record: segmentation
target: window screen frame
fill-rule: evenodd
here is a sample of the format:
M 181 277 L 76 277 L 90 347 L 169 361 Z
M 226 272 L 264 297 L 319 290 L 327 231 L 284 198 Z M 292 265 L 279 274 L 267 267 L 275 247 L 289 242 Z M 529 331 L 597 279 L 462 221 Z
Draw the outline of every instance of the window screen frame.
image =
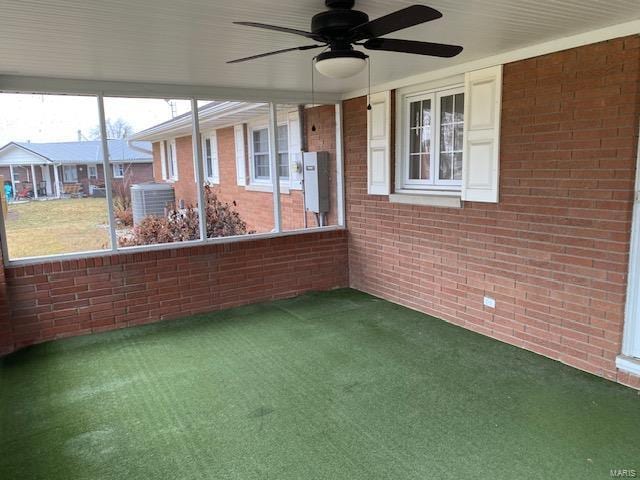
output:
M 460 192 L 462 187 L 462 180 L 439 180 L 440 159 L 441 101 L 443 97 L 465 93 L 464 85 L 453 85 L 440 88 L 402 95 L 399 121 L 401 126 L 400 135 L 400 150 L 401 148 L 399 171 L 401 176 L 398 185 L 401 189 L 417 191 L 422 190 L 430 190 Z M 431 104 L 430 158 L 429 179 L 409 179 L 410 162 L 411 104 L 415 102 L 429 100 Z

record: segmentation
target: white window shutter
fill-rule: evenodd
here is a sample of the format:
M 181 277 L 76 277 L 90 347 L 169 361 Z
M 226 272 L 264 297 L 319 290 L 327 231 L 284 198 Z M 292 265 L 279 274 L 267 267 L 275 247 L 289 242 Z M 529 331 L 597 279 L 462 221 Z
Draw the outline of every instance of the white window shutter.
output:
M 502 76 L 502 65 L 470 72 L 465 75 L 465 101 L 462 200 L 495 203 L 499 201 L 499 151 Z
M 246 186 L 246 172 L 245 135 L 244 131 L 245 127 L 244 124 L 234 125 L 235 147 L 236 168 L 237 178 L 237 185 L 242 186 Z
M 160 141 L 160 159 L 161 167 L 162 179 L 165 180 L 167 179 L 167 171 L 166 158 L 165 141 Z
M 375 195 L 390 195 L 390 140 L 391 100 L 390 91 L 385 91 L 371 95 L 370 99 L 371 109 L 367 111 L 367 166 L 368 194 Z
M 211 149 L 212 161 L 213 173 L 212 171 L 213 177 L 213 182 L 217 184 L 219 183 L 219 159 L 218 152 L 217 135 L 217 131 L 214 130 L 210 135 Z
M 301 188 L 302 172 L 302 158 L 301 147 L 302 143 L 301 134 L 301 125 L 298 111 L 296 110 L 288 113 L 288 136 L 289 167 L 290 186 L 296 188 Z M 296 164 L 300 167 L 299 169 L 293 168 Z

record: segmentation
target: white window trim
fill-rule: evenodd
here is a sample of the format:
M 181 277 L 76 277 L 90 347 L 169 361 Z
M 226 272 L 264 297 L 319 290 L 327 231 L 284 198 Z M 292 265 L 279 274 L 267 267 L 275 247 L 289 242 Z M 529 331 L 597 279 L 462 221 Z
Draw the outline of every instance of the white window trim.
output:
M 257 121 L 247 124 L 247 139 L 250 176 L 250 182 L 246 189 L 251 190 L 249 187 L 260 187 L 260 190 L 254 189 L 255 191 L 272 191 L 272 186 L 271 173 L 268 179 L 259 179 L 255 177 L 254 153 L 253 136 L 253 132 L 257 130 L 268 129 L 269 125 L 266 119 L 263 121 Z M 292 188 L 291 179 L 291 155 L 289 155 L 289 178 L 280 178 L 281 194 Z M 291 129 L 288 119 L 278 123 L 278 127 L 286 125 L 290 133 Z M 291 138 L 289 133 L 287 141 L 288 147 L 287 153 L 291 153 Z
M 124 175 L 126 171 L 126 169 L 122 163 L 114 163 L 112 164 L 113 178 L 124 178 Z M 118 171 L 120 167 L 122 168 L 122 175 L 120 175 Z
M 163 163 L 163 179 L 170 182 L 174 182 L 179 180 L 177 153 L 176 138 L 164 140 L 161 141 L 161 160 Z M 172 176 L 170 173 L 171 169 L 169 167 L 169 157 L 171 154 L 171 161 L 174 172 Z
M 457 77 L 453 79 L 446 79 L 436 82 L 411 87 L 397 91 L 396 132 L 397 143 L 396 154 L 396 172 L 395 189 L 396 193 L 404 193 L 414 195 L 429 195 L 440 194 L 448 196 L 461 195 L 462 180 L 437 180 L 439 160 L 440 128 L 440 99 L 444 96 L 465 93 L 463 79 Z M 409 110 L 411 102 L 430 98 L 433 119 L 431 131 L 430 180 L 408 180 L 409 162 L 409 144 L 410 140 L 409 131 Z
M 87 168 L 87 174 L 89 179 L 98 179 L 99 175 L 98 174 L 98 169 L 97 165 L 88 165 Z M 95 175 L 91 174 L 93 168 L 95 171 Z
M 77 165 L 62 165 L 62 171 L 63 183 L 78 183 L 79 179 L 78 174 L 78 170 Z M 68 180 L 67 181 L 65 172 L 67 169 L 71 169 L 71 168 L 75 170 L 75 180 Z
M 220 184 L 219 171 L 219 158 L 217 136 L 217 131 L 213 130 L 207 134 L 202 134 L 202 148 L 203 170 L 205 177 L 205 182 L 213 184 Z M 211 145 L 212 167 L 212 176 L 208 176 L 206 143 L 208 139 Z

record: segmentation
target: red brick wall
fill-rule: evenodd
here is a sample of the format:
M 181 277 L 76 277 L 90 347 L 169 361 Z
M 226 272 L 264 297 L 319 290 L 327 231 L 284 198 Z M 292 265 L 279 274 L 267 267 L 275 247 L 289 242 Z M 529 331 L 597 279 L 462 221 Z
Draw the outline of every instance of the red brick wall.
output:
M 6 280 L 10 301 L 9 310 L 11 328 L 7 329 L 3 314 L 3 277 L 0 275 L 0 352 L 52 339 L 113 329 L 267 300 L 296 296 L 306 291 L 344 287 L 347 283 L 347 240 L 344 230 L 227 244 L 117 255 L 79 260 L 55 261 L 31 266 L 11 267 L 6 270 Z
M 504 66 L 500 172 L 500 200 L 499 204 L 466 203 L 462 209 L 452 209 L 390 204 L 387 197 L 366 195 L 366 99 L 358 98 L 344 102 L 345 157 L 351 286 L 441 318 L 464 327 L 547 356 L 598 375 L 640 387 L 640 379 L 616 372 L 614 361 L 621 348 L 640 100 L 639 86 L 640 38 L 632 36 L 509 64 Z M 496 310 L 483 308 L 484 294 L 496 298 Z

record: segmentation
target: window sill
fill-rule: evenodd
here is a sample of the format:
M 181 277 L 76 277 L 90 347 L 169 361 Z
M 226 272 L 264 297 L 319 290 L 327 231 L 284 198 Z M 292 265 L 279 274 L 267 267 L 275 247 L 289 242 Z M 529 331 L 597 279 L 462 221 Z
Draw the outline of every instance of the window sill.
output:
M 462 204 L 461 197 L 459 192 L 430 191 L 430 192 L 393 193 L 389 195 L 389 199 L 390 203 L 394 203 L 416 205 L 455 208 L 462 208 Z
M 273 193 L 273 188 L 271 184 L 250 184 L 245 187 L 245 190 L 250 191 Z M 286 195 L 290 194 L 290 190 L 289 186 L 284 185 L 280 185 L 280 193 Z

